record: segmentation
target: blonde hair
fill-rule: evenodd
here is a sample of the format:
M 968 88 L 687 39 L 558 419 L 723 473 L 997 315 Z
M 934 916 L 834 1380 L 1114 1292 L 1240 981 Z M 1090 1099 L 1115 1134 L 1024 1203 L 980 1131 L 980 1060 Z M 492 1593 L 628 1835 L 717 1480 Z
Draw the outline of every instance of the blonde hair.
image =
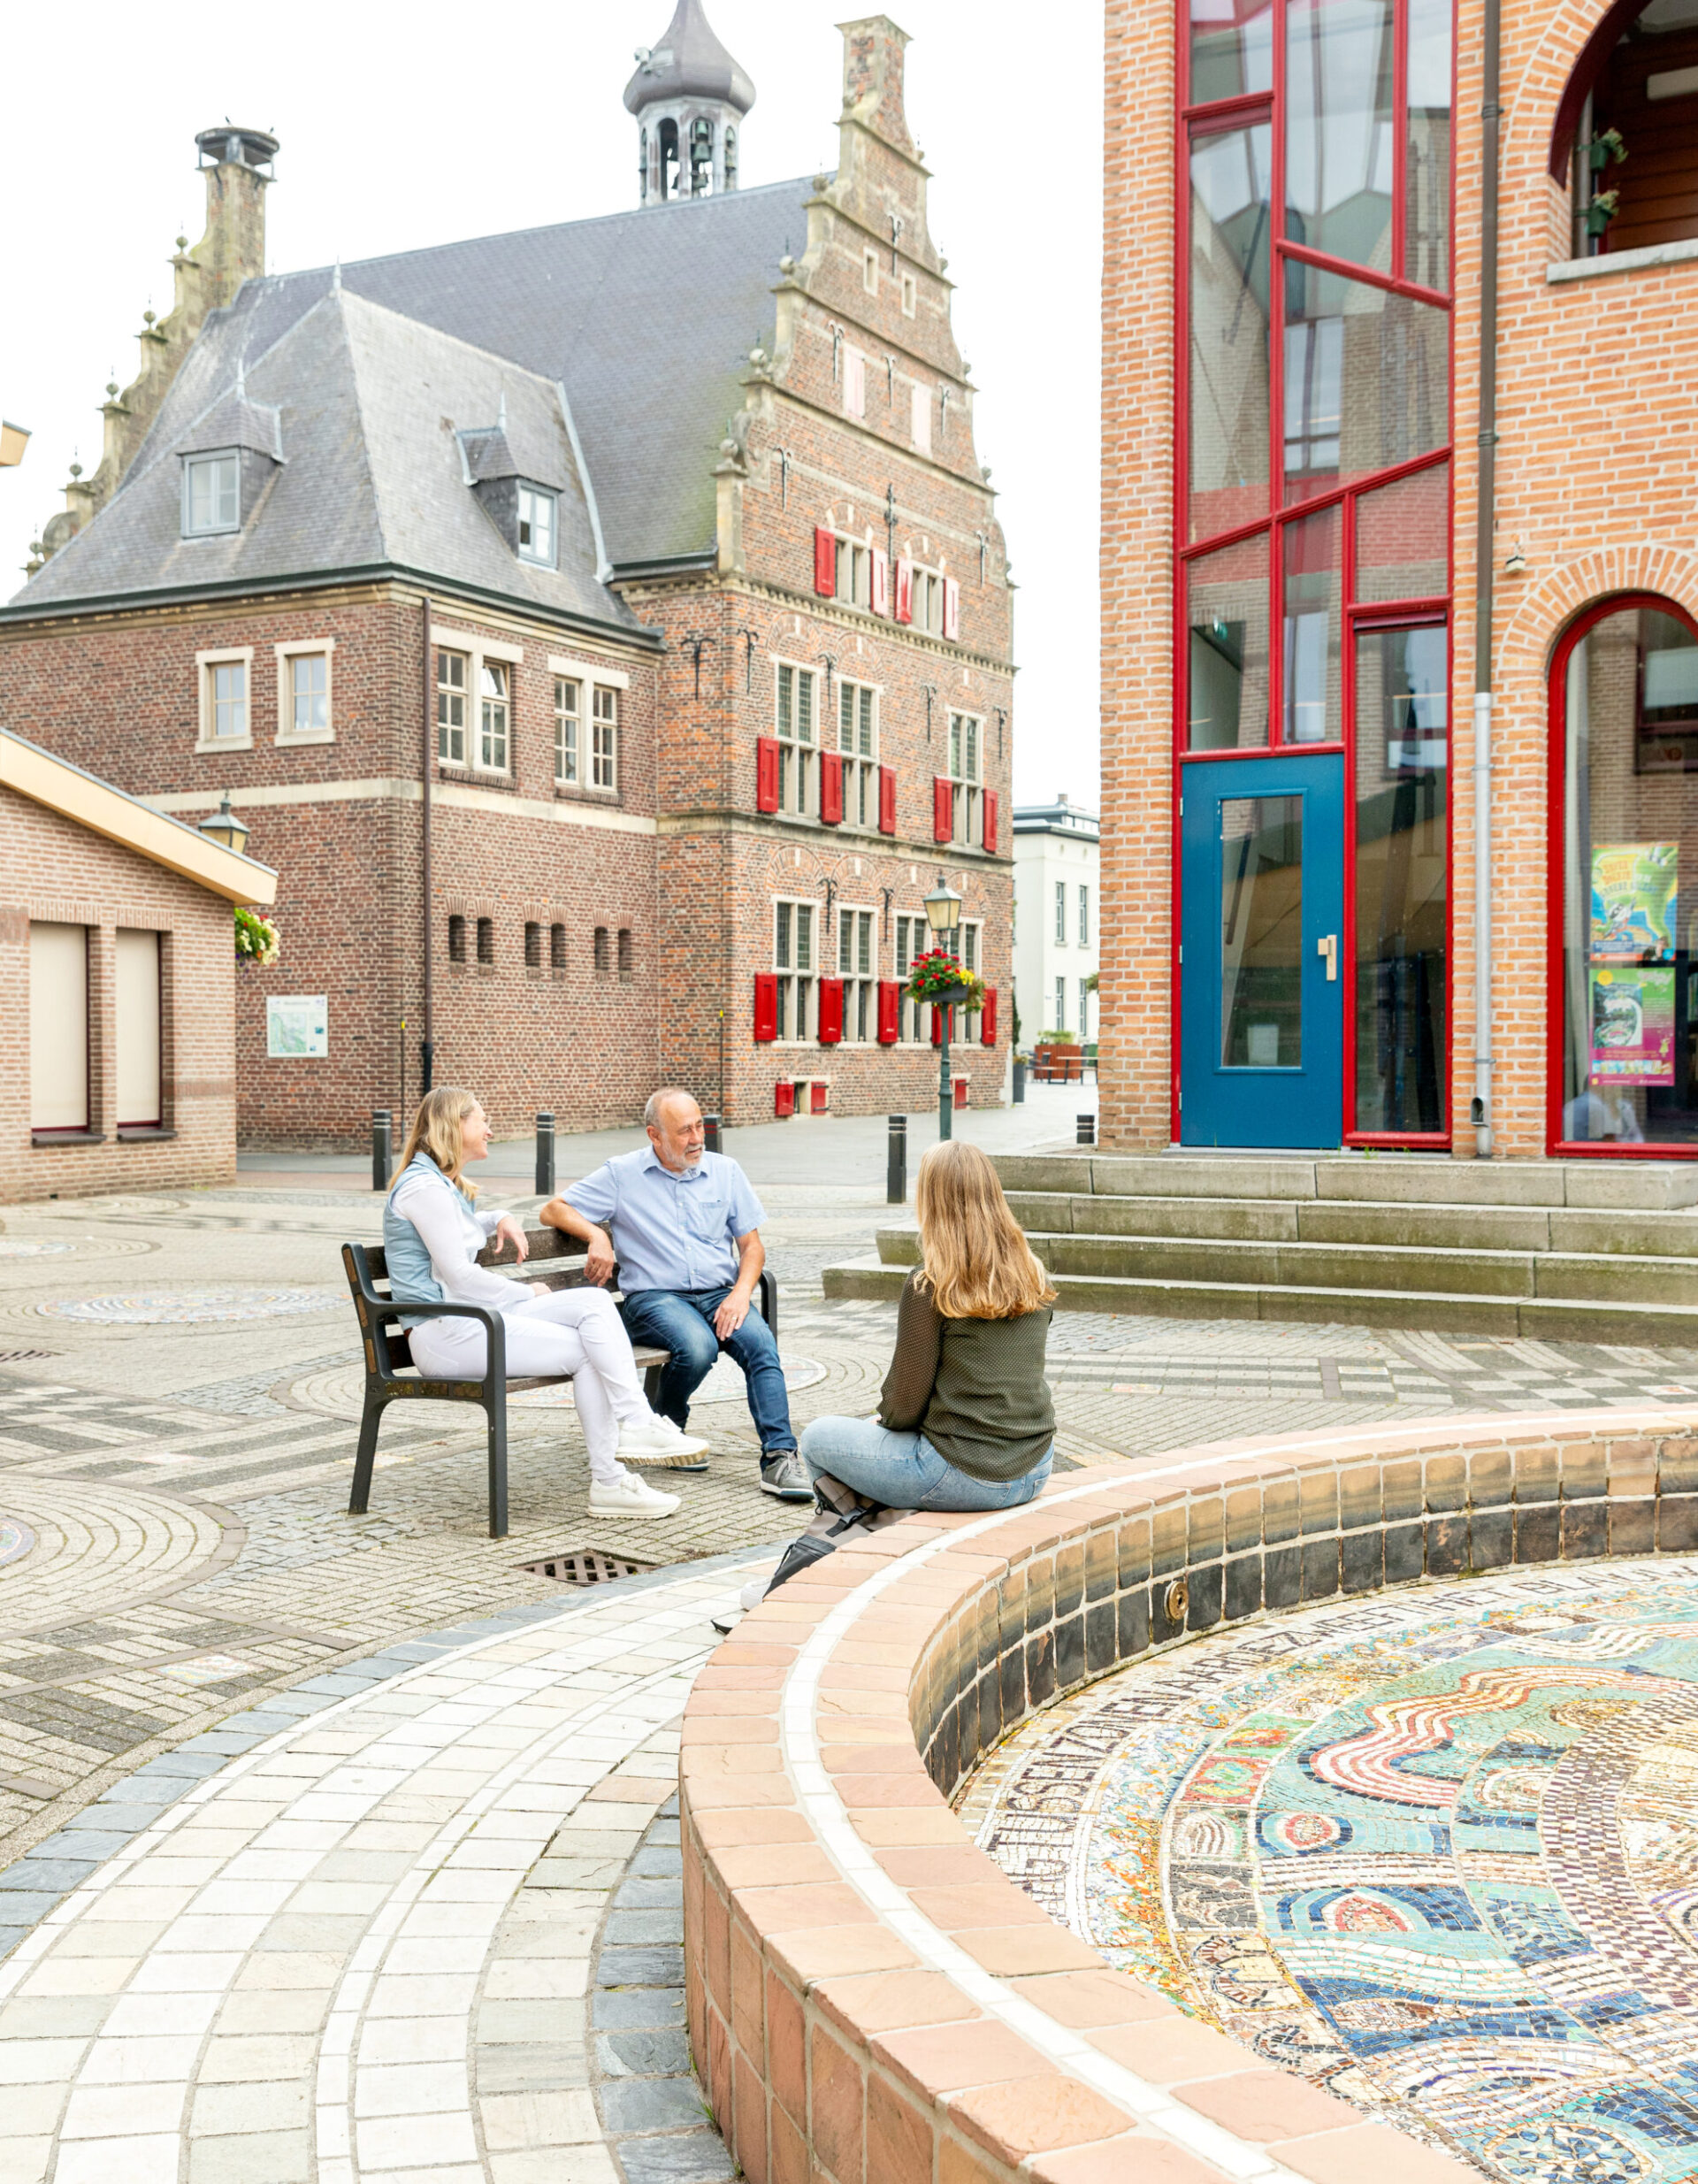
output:
M 443 1085 L 427 1093 L 416 1110 L 395 1171 L 399 1176 L 421 1150 L 470 1200 L 477 1197 L 476 1186 L 463 1179 L 461 1173 L 463 1160 L 463 1123 L 479 1104 L 475 1095 L 462 1088 Z
M 1054 1300 L 1056 1293 L 1015 1221 L 991 1163 L 983 1151 L 969 1143 L 953 1140 L 935 1145 L 925 1153 L 917 1173 L 916 1204 L 923 1268 L 920 1278 L 945 1318 L 999 1320 L 1027 1314 Z

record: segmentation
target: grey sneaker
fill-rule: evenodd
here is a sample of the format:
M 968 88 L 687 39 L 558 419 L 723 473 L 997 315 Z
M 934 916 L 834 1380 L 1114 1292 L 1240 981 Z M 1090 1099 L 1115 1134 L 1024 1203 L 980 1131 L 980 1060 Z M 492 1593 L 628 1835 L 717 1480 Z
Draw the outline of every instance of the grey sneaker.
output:
M 776 1452 L 761 1460 L 760 1470 L 762 1490 L 784 1500 L 794 1502 L 813 1502 L 815 1496 L 810 1475 L 798 1452 L 792 1449 Z

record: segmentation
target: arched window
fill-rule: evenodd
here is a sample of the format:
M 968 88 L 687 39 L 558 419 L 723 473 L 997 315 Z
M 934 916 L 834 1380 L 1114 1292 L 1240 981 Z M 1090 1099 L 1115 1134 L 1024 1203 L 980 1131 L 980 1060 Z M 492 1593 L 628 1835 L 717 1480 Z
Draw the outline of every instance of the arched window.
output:
M 1559 106 L 1552 140 L 1550 167 L 1554 178 L 1571 188 L 1573 257 L 1591 257 L 1698 238 L 1698 18 L 1685 0 L 1617 0 L 1600 20 L 1577 61 Z
M 734 190 L 738 185 L 738 134 L 735 126 L 727 123 L 724 130 L 723 147 L 723 158 L 724 188 L 728 191 Z
M 1698 623 L 1672 602 L 1650 594 L 1625 594 L 1596 603 L 1568 627 L 1553 656 L 1550 687 L 1550 1020 L 1553 1034 L 1549 1127 L 1551 1150 L 1652 1153 L 1658 1157 L 1698 1148 L 1698 992 L 1694 991 L 1694 919 L 1681 892 L 1698 885 Z
M 647 128 L 644 126 L 639 132 L 639 202 L 646 202 L 649 187 L 649 139 Z
M 704 116 L 698 116 L 691 124 L 689 135 L 690 153 L 690 188 L 692 196 L 710 194 L 712 184 L 714 133 L 712 121 Z
M 677 186 L 679 158 L 678 126 L 676 119 L 666 118 L 659 124 L 659 167 L 658 188 L 660 199 L 664 202 L 673 195 Z

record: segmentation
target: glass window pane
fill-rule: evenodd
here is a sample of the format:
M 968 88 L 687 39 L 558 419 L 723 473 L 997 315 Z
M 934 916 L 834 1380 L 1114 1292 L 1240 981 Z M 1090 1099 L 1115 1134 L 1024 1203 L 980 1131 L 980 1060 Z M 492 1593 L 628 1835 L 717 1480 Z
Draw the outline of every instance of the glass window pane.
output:
M 1272 0 L 1190 0 L 1190 59 L 1189 96 L 1194 105 L 1270 89 L 1272 81 Z
M 1448 290 L 1449 284 L 1449 234 L 1451 193 L 1452 0 L 1408 0 L 1408 121 L 1405 227 L 1405 278 L 1438 290 Z
M 1342 734 L 1340 510 L 1335 506 L 1284 526 L 1284 564 L 1282 738 L 1287 743 L 1305 744 L 1338 740 Z
M 1188 747 L 1193 751 L 1265 747 L 1269 742 L 1268 541 L 1265 533 L 1193 560 L 1186 565 L 1188 643 Z
M 1296 1068 L 1302 1061 L 1302 799 L 1296 795 L 1224 799 L 1220 807 L 1221 860 L 1220 985 L 1222 1018 L 1221 1064 L 1222 1068 Z
M 1292 260 L 1287 262 L 1284 395 L 1285 496 L 1288 504 L 1442 448 L 1449 436 L 1449 311 Z
M 1355 830 L 1356 1129 L 1373 1132 L 1437 1132 L 1443 1130 L 1447 916 L 1448 756 L 1448 632 L 1441 626 L 1363 632 L 1357 640 L 1353 821 Z
M 1200 136 L 1192 146 L 1189 293 L 1189 536 L 1193 540 L 1228 531 L 1263 514 L 1267 504 L 1269 351 L 1268 347 L 1271 127 L 1262 125 Z
M 1394 181 L 1393 91 L 1394 75 L 1394 0 L 1289 0 L 1287 20 L 1286 230 L 1289 239 L 1342 259 L 1391 273 L 1391 218 Z
M 1698 770 L 1698 645 L 1674 615 L 1628 608 L 1607 617 L 1582 638 L 1571 655 L 1564 683 L 1564 1079 L 1562 1130 L 1566 1142 L 1698 1144 L 1698 1082 L 1693 1036 L 1698 1019 L 1690 915 L 1683 936 L 1680 916 L 1681 875 L 1698 870 L 1698 799 L 1687 794 L 1685 779 Z
M 1355 599 L 1360 603 L 1443 598 L 1449 592 L 1448 550 L 1450 514 L 1449 464 L 1442 464 L 1361 497 L 1357 502 Z
M 218 522 L 221 527 L 235 527 L 239 519 L 239 460 L 234 456 L 219 459 L 216 467 L 218 488 Z

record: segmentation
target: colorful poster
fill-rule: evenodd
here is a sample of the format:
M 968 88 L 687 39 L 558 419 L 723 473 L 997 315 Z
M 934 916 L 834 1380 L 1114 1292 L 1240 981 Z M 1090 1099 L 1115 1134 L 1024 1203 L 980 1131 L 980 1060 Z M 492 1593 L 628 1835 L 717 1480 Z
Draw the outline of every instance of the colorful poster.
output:
M 1675 959 L 1679 845 L 1673 842 L 1595 847 L 1593 856 L 1590 958 L 1595 962 L 1671 963 Z
M 1674 1083 L 1674 971 L 1671 969 L 1596 969 L 1591 973 L 1592 1000 L 1591 1072 L 1594 1081 L 1613 1081 L 1647 1086 L 1671 1086 Z

